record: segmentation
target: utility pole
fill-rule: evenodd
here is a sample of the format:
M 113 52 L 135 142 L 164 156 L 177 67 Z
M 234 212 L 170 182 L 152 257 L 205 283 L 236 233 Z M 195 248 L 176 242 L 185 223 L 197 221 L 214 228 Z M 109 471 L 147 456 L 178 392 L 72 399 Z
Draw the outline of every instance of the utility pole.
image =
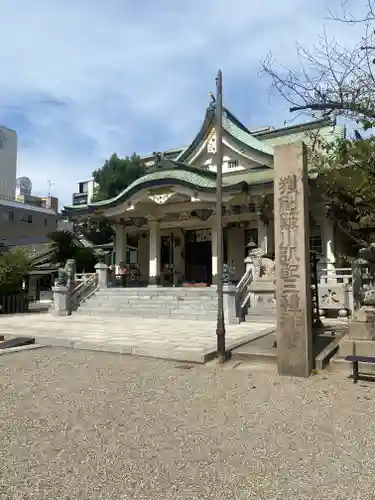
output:
M 222 116 L 223 112 L 222 91 L 222 73 L 219 69 L 216 80 L 217 92 L 215 109 L 216 147 L 216 161 L 217 169 L 216 192 L 216 204 L 217 256 L 217 294 L 218 298 L 217 321 L 216 336 L 217 334 L 217 351 L 219 363 L 223 363 L 227 360 L 225 341 L 225 328 L 223 302 L 223 221 L 222 210 L 223 206 L 222 193 L 222 172 L 223 154 L 222 131 Z
M 48 187 L 48 197 L 51 197 L 51 190 L 52 186 L 54 183 L 50 180 L 47 181 Z

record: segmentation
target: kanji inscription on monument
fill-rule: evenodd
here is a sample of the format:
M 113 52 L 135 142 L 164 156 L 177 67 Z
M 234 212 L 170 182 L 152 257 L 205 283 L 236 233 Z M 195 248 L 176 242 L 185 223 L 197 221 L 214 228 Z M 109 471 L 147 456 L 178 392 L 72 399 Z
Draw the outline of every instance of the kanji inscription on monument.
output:
M 277 341 L 278 369 L 280 375 L 301 376 L 309 376 L 313 367 L 311 318 L 311 282 L 309 248 L 309 222 L 308 199 L 307 159 L 306 146 L 301 142 L 276 147 L 274 157 L 274 195 L 276 276 Z

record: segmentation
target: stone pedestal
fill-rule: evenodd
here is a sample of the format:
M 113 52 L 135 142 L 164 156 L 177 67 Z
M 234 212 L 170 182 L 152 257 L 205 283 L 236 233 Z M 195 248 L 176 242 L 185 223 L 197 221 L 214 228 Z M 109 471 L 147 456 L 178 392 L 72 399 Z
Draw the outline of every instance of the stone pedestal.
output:
M 95 265 L 95 271 L 96 269 L 98 287 L 99 289 L 103 289 L 108 288 L 108 266 L 104 263 L 100 262 Z
M 68 316 L 72 313 L 71 309 L 70 298 L 70 291 L 68 286 L 52 286 L 53 300 L 53 304 L 51 310 L 51 314 L 55 316 Z
M 339 347 L 339 356 L 344 358 L 347 356 L 353 356 L 351 355 L 370 357 L 375 357 L 375 342 L 372 340 L 365 340 L 353 339 L 346 335 L 344 338 L 340 340 Z
M 364 248 L 359 251 L 359 258 L 353 264 L 353 318 L 349 324 L 348 334 L 340 341 L 340 356 L 356 355 L 360 356 L 375 357 L 375 245 L 373 243 L 368 247 Z M 370 283 L 365 286 L 363 282 L 363 273 L 366 269 L 369 274 Z
M 223 299 L 224 319 L 226 324 L 239 324 L 240 319 L 237 315 L 236 302 L 236 285 L 223 284 Z
M 252 281 L 248 289 L 251 293 L 250 298 L 250 306 L 252 310 L 261 313 L 269 314 L 271 312 L 276 315 L 276 302 L 275 293 L 276 291 L 275 276 L 263 276 Z
M 355 340 L 375 340 L 375 306 L 363 306 L 356 312 L 354 317 L 349 324 L 348 337 Z

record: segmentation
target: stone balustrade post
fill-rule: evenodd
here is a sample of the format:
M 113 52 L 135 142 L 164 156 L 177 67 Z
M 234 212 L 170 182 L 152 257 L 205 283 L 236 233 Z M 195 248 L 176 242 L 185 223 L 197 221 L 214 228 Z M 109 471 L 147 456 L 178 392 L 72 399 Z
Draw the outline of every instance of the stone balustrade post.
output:
M 236 292 L 236 286 L 231 284 L 223 284 L 223 299 L 224 319 L 226 324 L 236 324 L 240 323 L 240 319 L 237 315 Z
M 65 268 L 67 273 L 68 279 L 68 286 L 70 290 L 74 289 L 76 285 L 76 263 L 75 259 L 68 259 Z
M 95 271 L 96 269 L 98 287 L 99 289 L 103 289 L 108 288 L 108 267 L 105 263 L 101 262 L 100 262 L 95 265 Z
M 367 263 L 364 259 L 358 258 L 352 262 L 352 299 L 353 297 L 352 304 L 352 318 L 356 312 L 361 308 L 363 300 L 363 271 Z
M 57 316 L 68 316 L 72 314 L 71 302 L 70 297 L 71 293 L 69 287 L 66 285 L 59 285 L 55 284 L 52 288 L 53 298 L 53 304 L 51 310 L 52 315 Z

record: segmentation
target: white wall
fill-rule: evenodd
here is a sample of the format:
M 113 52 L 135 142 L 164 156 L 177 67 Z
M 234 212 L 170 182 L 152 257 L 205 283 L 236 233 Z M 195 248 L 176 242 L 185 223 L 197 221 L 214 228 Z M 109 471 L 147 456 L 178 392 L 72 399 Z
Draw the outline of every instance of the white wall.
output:
M 17 135 L 15 131 L 10 130 L 5 127 L 0 126 L 0 197 L 14 200 L 16 187 L 17 165 Z
M 89 181 L 88 182 L 88 188 L 87 192 L 88 196 L 87 203 L 90 203 L 92 200 L 95 190 L 96 185 L 93 179 Z

